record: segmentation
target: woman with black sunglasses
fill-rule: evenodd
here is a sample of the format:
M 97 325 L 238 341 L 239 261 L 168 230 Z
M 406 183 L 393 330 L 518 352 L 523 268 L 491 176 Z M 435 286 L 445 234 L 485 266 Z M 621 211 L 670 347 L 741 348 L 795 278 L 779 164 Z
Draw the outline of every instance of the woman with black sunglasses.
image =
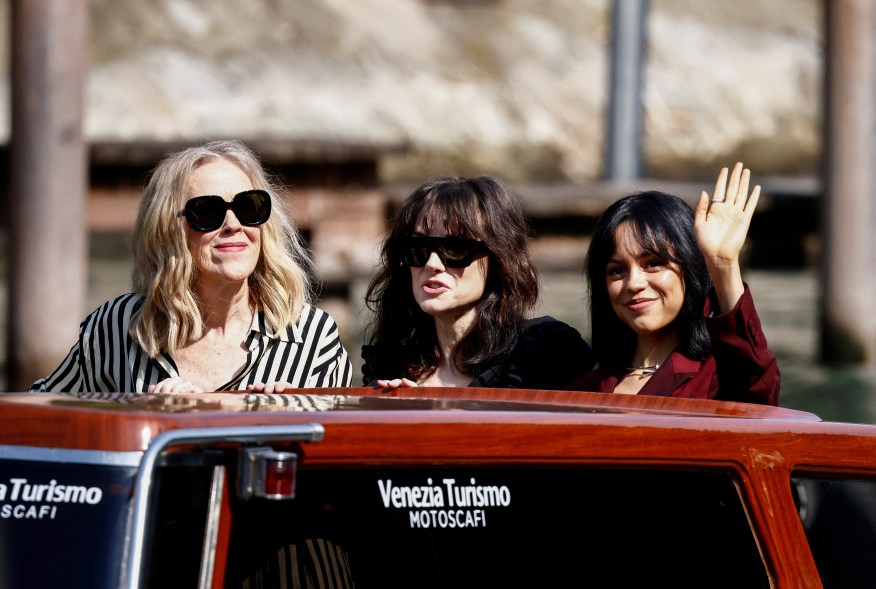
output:
M 591 349 L 574 328 L 551 317 L 529 318 L 539 297 L 539 278 L 528 250 L 528 228 L 518 197 L 510 187 L 494 177 L 480 176 L 471 178 L 449 177 L 430 180 L 412 192 L 396 214 L 390 231 L 382 246 L 380 268 L 368 286 L 365 301 L 373 316 L 369 326 L 370 338 L 362 351 L 364 384 L 393 388 L 401 386 L 471 386 L 542 389 L 557 389 L 574 375 L 593 366 Z
M 150 175 L 138 213 L 132 237 L 134 265 L 132 276 L 133 291 L 104 303 L 81 323 L 78 341 L 56 370 L 33 384 L 30 391 L 189 393 L 228 390 L 246 390 L 269 393 L 282 392 L 288 388 L 350 386 L 352 367 L 332 317 L 312 305 L 311 262 L 291 216 L 285 212 L 279 187 L 267 174 L 256 155 L 240 141 L 216 141 L 182 150 L 163 159 Z

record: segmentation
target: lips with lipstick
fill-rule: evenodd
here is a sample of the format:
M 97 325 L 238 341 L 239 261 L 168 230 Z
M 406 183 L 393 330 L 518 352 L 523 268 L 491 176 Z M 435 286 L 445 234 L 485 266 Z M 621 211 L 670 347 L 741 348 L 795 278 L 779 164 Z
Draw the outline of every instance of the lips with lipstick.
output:
M 227 242 L 216 245 L 216 249 L 223 252 L 233 252 L 244 251 L 248 246 L 247 242 Z

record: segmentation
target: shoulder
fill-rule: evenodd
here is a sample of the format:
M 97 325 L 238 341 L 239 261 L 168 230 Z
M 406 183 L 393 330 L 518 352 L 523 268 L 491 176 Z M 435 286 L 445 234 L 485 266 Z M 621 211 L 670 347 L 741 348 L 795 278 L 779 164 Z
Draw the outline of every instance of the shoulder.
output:
M 127 293 L 108 300 L 103 303 L 97 308 L 95 312 L 102 310 L 116 309 L 120 312 L 131 312 L 140 308 L 145 300 L 144 295 L 137 293 Z
M 591 348 L 577 329 L 548 315 L 527 321 L 512 358 L 511 372 L 520 374 L 524 388 L 558 389 L 576 376 L 591 369 L 594 364 L 594 356 Z
M 304 303 L 299 319 L 298 325 L 311 325 L 315 324 L 332 325 L 336 325 L 334 318 L 326 311 L 313 305 Z
M 527 320 L 522 332 L 521 345 L 552 348 L 571 345 L 576 348 L 590 348 L 577 329 L 566 323 L 549 316 L 543 316 Z
M 295 339 L 305 339 L 312 338 L 315 333 L 320 337 L 324 337 L 337 336 L 338 327 L 336 322 L 332 316 L 324 310 L 310 304 L 304 304 L 297 322 L 293 325 L 288 326 L 288 330 Z
M 123 323 L 127 325 L 133 316 L 142 306 L 145 299 L 143 295 L 135 293 L 127 293 L 104 302 L 88 315 L 82 325 L 93 324 L 111 324 L 116 326 Z
M 565 331 L 569 330 L 579 334 L 577 330 L 568 324 L 551 316 L 541 316 L 533 318 L 527 320 L 524 325 L 524 330 L 527 331 L 550 330 L 556 330 Z
M 113 348 L 119 345 L 126 345 L 131 341 L 130 330 L 133 319 L 143 305 L 145 298 L 141 294 L 129 293 L 109 300 L 103 303 L 93 311 L 81 322 L 79 333 L 80 345 L 89 349 L 106 349 Z

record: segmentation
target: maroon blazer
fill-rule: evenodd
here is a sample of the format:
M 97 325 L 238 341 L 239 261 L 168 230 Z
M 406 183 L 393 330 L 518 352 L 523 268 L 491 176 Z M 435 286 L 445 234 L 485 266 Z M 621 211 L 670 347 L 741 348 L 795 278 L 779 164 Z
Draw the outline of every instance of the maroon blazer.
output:
M 743 295 L 734 309 L 723 315 L 709 317 L 711 305 L 707 300 L 705 312 L 712 345 L 711 355 L 701 361 L 691 359 L 675 350 L 645 384 L 638 394 L 646 395 L 716 399 L 778 405 L 781 378 L 776 356 L 769 348 L 747 284 Z M 581 375 L 564 387 L 569 390 L 612 392 L 625 374 L 624 365 L 611 365 L 594 369 Z

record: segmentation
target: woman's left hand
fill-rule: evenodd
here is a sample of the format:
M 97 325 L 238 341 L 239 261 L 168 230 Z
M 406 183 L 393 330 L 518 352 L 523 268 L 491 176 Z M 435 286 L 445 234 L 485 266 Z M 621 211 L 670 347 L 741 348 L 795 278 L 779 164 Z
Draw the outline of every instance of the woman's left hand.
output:
M 258 383 L 251 384 L 246 387 L 247 392 L 270 394 L 280 394 L 286 392 L 287 390 L 296 388 L 288 382 L 282 381 L 276 381 L 278 382 Z

